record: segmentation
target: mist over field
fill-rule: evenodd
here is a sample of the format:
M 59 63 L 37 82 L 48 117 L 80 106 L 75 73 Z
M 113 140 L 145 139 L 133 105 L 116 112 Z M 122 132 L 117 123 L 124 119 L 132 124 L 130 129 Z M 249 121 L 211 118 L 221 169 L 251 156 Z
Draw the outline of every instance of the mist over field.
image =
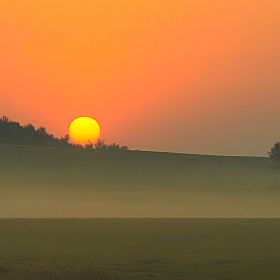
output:
M 194 217 L 201 218 L 205 217 L 248 218 L 280 218 L 279 200 L 280 196 L 280 170 L 267 158 L 210 156 L 152 152 L 130 151 L 87 150 L 71 148 L 55 148 L 0 144 L 1 161 L 0 166 L 0 218 L 61 218 L 72 217 L 83 218 L 106 217 Z

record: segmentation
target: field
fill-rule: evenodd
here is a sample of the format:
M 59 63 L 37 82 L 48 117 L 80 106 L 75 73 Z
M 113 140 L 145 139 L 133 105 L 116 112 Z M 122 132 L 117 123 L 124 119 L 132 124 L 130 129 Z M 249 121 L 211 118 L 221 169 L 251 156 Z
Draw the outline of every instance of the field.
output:
M 190 279 L 194 280 L 231 279 L 280 279 L 280 169 L 267 158 L 213 156 L 134 151 L 87 150 L 81 149 L 22 146 L 0 144 L 0 280 L 107 280 L 154 279 L 165 280 Z
M 248 280 L 263 279 L 280 279 L 280 219 L 275 219 L 0 219 L 0 279 L 33 280 L 42 279 L 77 279 L 82 280 L 101 279 L 105 280 L 118 279 L 157 279 L 161 280 L 170 279 L 244 279 Z
M 161 218 L 185 217 L 190 218 L 280 218 L 280 169 L 271 162 L 270 158 L 215 156 L 134 151 L 86 150 L 80 149 L 6 145 L 0 143 L 0 218 L 98 218 L 102 217 Z

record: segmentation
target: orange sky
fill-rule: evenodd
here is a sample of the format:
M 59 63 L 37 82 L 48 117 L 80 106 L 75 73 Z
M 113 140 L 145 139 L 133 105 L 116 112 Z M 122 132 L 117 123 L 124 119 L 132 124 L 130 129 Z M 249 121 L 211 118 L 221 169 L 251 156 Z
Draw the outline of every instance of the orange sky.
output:
M 0 115 L 4 115 L 23 124 L 31 123 L 36 126 L 45 125 L 48 131 L 59 137 L 67 133 L 69 125 L 75 117 L 88 116 L 95 118 L 101 126 L 101 138 L 110 143 L 115 142 L 133 149 L 231 155 L 257 155 L 264 156 L 274 143 L 280 140 L 280 0 L 238 0 L 234 1 L 218 0 L 148 0 L 99 1 L 83 0 L 10 0 L 0 2 Z

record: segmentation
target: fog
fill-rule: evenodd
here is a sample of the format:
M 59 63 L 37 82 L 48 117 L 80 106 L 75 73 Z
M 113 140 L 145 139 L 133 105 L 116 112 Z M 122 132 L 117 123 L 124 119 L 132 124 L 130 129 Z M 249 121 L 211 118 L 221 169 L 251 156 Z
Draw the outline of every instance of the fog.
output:
M 0 218 L 78 218 L 125 217 L 140 218 L 144 217 L 151 218 L 175 217 L 198 218 L 279 218 L 279 212 L 280 208 L 279 203 L 280 193 L 280 189 L 265 189 L 258 194 L 251 195 L 247 194 L 222 194 L 210 192 L 202 192 L 204 193 L 182 191 L 178 192 L 166 191 L 151 191 L 139 192 L 95 190 L 63 189 L 55 187 L 43 188 L 34 186 L 23 189 L 19 187 L 1 189 L 0 204 Z

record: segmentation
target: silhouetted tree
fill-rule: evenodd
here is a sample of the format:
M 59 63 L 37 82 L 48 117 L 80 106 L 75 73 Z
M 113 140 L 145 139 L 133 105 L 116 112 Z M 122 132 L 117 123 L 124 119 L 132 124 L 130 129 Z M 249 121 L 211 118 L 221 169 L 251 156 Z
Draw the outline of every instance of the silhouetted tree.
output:
M 4 116 L 0 120 L 0 141 L 3 143 L 9 143 L 16 144 L 20 144 L 20 140 L 22 133 L 22 128 L 19 124 L 18 122 L 14 122 L 9 119 L 8 117 Z
M 69 146 L 70 142 L 70 138 L 69 134 L 67 134 L 65 135 L 59 139 L 60 143 L 63 145 L 61 146 Z
M 276 142 L 269 152 L 268 153 L 269 157 L 273 160 L 279 164 L 280 164 L 280 142 Z
M 106 140 L 102 140 L 98 139 L 98 141 L 94 144 L 94 148 L 96 149 L 100 149 L 117 150 L 129 150 L 128 147 L 129 146 L 121 146 L 118 144 L 114 143 L 110 144 L 106 144 L 105 141 Z
M 109 145 L 107 145 L 107 149 L 111 150 L 113 149 L 117 150 L 115 149 L 120 149 L 120 148 L 119 144 L 113 143 Z
M 128 146 L 124 145 L 126 146 L 121 146 L 120 149 L 123 150 L 129 150 Z
M 98 139 L 96 143 L 94 145 L 95 149 L 107 149 L 107 144 L 105 144 L 105 140 L 102 140 Z
M 51 134 L 47 133 L 46 128 L 42 126 L 36 129 L 32 124 L 28 124 L 24 126 L 22 126 L 17 122 L 10 120 L 8 117 L 4 116 L 0 120 L 0 142 L 8 144 L 21 144 L 26 145 L 49 146 L 53 146 L 60 147 L 69 146 L 73 146 L 69 141 L 69 135 L 64 136 L 59 139 L 55 137 Z
M 39 145 L 40 143 L 39 135 L 37 133 L 35 127 L 31 124 L 27 124 L 29 125 L 23 126 L 22 139 L 22 144 L 29 145 Z
M 85 148 L 88 149 L 93 149 L 93 143 L 91 141 L 87 141 L 89 142 L 85 144 Z

